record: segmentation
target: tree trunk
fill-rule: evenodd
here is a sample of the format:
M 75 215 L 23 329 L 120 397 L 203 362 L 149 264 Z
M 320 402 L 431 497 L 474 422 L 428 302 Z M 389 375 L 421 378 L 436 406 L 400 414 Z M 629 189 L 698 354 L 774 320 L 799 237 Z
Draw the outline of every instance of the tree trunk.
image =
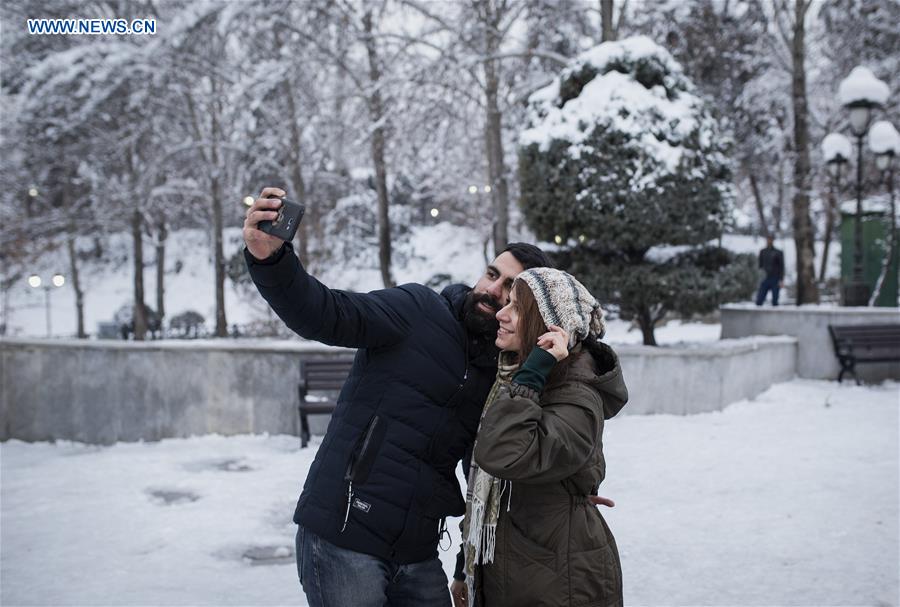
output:
M 486 113 L 486 130 L 485 139 L 494 216 L 493 233 L 495 255 L 500 253 L 508 245 L 508 210 L 509 192 L 506 176 L 502 138 L 502 116 L 499 106 L 499 86 L 498 61 L 488 60 L 483 62 L 485 75 Z M 486 3 L 485 20 L 486 42 L 485 46 L 486 56 L 492 56 L 499 52 L 500 42 L 498 32 L 499 15 L 498 17 Z
M 778 163 L 777 176 L 776 205 L 773 211 L 772 218 L 773 222 L 772 231 L 773 235 L 777 237 L 778 235 L 783 233 L 783 228 L 782 224 L 784 205 L 784 193 L 785 173 L 784 166 L 785 160 L 783 159 Z
M 637 317 L 643 337 L 643 344 L 650 346 L 657 346 L 654 331 L 655 323 L 653 319 L 653 316 L 648 308 L 643 306 L 639 309 Z
M 291 151 L 290 174 L 291 185 L 294 191 L 288 193 L 288 197 L 292 198 L 308 206 L 309 202 L 306 198 L 305 184 L 302 172 L 301 136 L 302 134 L 298 124 L 300 118 L 297 114 L 297 110 L 293 95 L 286 95 L 289 111 Z M 307 222 L 300 220 L 294 241 L 299 259 L 304 266 L 308 267 L 309 262 Z
M 216 174 L 212 180 L 212 185 L 210 194 L 212 198 L 213 222 L 213 238 L 215 277 L 215 296 L 216 308 L 215 337 L 227 337 L 227 326 L 224 301 L 225 264 L 223 246 L 223 219 L 222 196 L 221 178 Z
M 306 189 L 303 177 L 302 130 L 299 125 L 301 120 L 299 115 L 294 95 L 285 95 L 288 106 L 288 116 L 290 143 L 289 151 L 290 159 L 290 167 L 289 171 L 290 189 L 287 196 L 307 206 L 306 214 L 310 214 L 310 202 L 306 196 Z M 293 243 L 301 264 L 309 268 L 308 228 L 309 217 L 305 222 L 301 220 L 298 226 Z M 275 39 L 279 49 L 284 43 L 281 32 L 275 31 Z M 294 80 L 300 83 L 301 79 L 295 64 L 293 72 Z
M 132 214 L 132 232 L 134 252 L 134 303 L 133 318 L 134 340 L 144 341 L 147 330 L 147 317 L 144 299 L 143 262 L 142 231 L 142 216 L 140 210 L 134 210 Z
M 792 44 L 792 97 L 794 117 L 794 146 L 795 150 L 794 167 L 793 226 L 797 265 L 797 305 L 808 303 L 817 303 L 819 299 L 814 270 L 814 239 L 813 226 L 810 215 L 810 166 L 808 112 L 805 65 L 805 19 L 810 0 L 795 0 L 795 14 Z
M 758 185 L 758 181 L 754 172 L 750 169 L 748 171 L 749 179 L 757 212 L 759 217 L 761 229 L 763 236 L 767 238 L 770 237 L 771 232 L 770 232 L 767 221 L 765 217 L 764 206 Z
M 600 0 L 601 10 L 601 42 L 614 41 L 616 38 L 615 29 L 613 21 L 614 12 L 613 9 L 613 0 Z
M 824 283 L 826 279 L 826 274 L 830 249 L 830 245 L 834 229 L 835 222 L 836 202 L 836 194 L 834 184 L 831 185 L 826 202 L 826 220 L 824 234 L 823 252 L 820 267 L 819 282 Z
M 386 162 L 385 158 L 386 132 L 384 125 L 384 110 L 380 87 L 381 72 L 378 55 L 373 34 L 371 9 L 367 9 L 363 17 L 365 40 L 369 66 L 369 80 L 372 90 L 368 98 L 368 104 L 373 127 L 371 142 L 371 151 L 375 172 L 375 180 L 378 202 L 378 220 L 379 262 L 383 284 L 387 288 L 395 286 L 391 271 L 391 242 L 389 212 L 389 201 L 386 180 Z
M 164 298 L 165 288 L 165 259 L 166 253 L 167 227 L 164 220 L 160 220 L 158 226 L 158 239 L 156 247 L 156 308 L 160 331 L 162 331 L 163 323 L 165 316 Z
M 67 246 L 69 258 L 71 279 L 72 286 L 75 293 L 76 314 L 77 322 L 77 337 L 82 339 L 87 337 L 84 326 L 84 294 L 80 282 L 80 278 L 76 252 L 74 230 L 71 230 L 67 238 Z
M 225 262 L 223 240 L 224 219 L 223 214 L 223 191 L 218 148 L 218 143 L 221 139 L 221 130 L 219 122 L 219 118 L 221 107 L 218 98 L 213 104 L 213 110 L 211 114 L 211 135 L 210 148 L 213 171 L 210 194 L 212 199 L 215 285 L 216 319 L 214 336 L 219 337 L 228 337 L 225 307 L 224 287 L 225 281 Z M 215 87 L 213 91 L 215 96 Z

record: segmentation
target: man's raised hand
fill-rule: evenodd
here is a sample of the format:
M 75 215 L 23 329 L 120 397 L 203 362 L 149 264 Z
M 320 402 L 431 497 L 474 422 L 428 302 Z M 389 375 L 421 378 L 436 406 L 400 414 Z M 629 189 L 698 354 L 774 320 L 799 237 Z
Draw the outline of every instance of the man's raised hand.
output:
M 268 234 L 258 229 L 259 221 L 274 220 L 278 215 L 277 209 L 283 204 L 279 198 L 285 196 L 285 191 L 276 187 L 265 187 L 259 196 L 247 210 L 243 228 L 243 237 L 248 250 L 253 257 L 260 260 L 267 258 L 279 250 L 284 241 L 274 236 Z

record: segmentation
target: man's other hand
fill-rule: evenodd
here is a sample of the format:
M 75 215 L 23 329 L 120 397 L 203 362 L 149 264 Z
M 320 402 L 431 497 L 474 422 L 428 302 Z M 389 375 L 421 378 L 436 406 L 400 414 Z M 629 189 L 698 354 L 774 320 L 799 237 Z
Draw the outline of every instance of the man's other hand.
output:
M 466 582 L 454 579 L 450 587 L 451 593 L 453 600 L 454 607 L 469 607 L 468 594 L 468 590 Z

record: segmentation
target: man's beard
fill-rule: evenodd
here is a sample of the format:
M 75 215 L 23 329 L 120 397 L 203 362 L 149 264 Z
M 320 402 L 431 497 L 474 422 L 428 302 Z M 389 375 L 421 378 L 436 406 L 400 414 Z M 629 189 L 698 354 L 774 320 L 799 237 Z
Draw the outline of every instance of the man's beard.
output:
M 471 335 L 481 338 L 494 338 L 500 325 L 495 315 L 501 308 L 500 304 L 492 297 L 486 293 L 478 294 L 471 290 L 465 298 L 463 310 L 463 318 L 464 326 Z M 494 311 L 488 313 L 478 307 L 478 303 L 483 303 Z

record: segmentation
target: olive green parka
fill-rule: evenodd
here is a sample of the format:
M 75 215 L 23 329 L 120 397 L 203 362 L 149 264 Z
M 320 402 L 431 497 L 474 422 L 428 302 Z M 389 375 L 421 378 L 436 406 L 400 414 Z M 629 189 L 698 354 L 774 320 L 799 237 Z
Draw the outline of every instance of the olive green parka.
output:
M 588 502 L 605 476 L 602 436 L 604 421 L 618 413 L 628 399 L 618 359 L 610 347 L 602 343 L 594 356 L 578 344 L 569 355 L 574 357 L 564 378 L 552 379 L 540 394 L 531 388 L 513 383 L 484 414 L 473 457 L 479 466 L 493 476 L 510 482 L 502 497 L 493 562 L 476 569 L 476 607 L 613 606 L 623 605 L 621 567 L 615 540 L 597 507 Z

